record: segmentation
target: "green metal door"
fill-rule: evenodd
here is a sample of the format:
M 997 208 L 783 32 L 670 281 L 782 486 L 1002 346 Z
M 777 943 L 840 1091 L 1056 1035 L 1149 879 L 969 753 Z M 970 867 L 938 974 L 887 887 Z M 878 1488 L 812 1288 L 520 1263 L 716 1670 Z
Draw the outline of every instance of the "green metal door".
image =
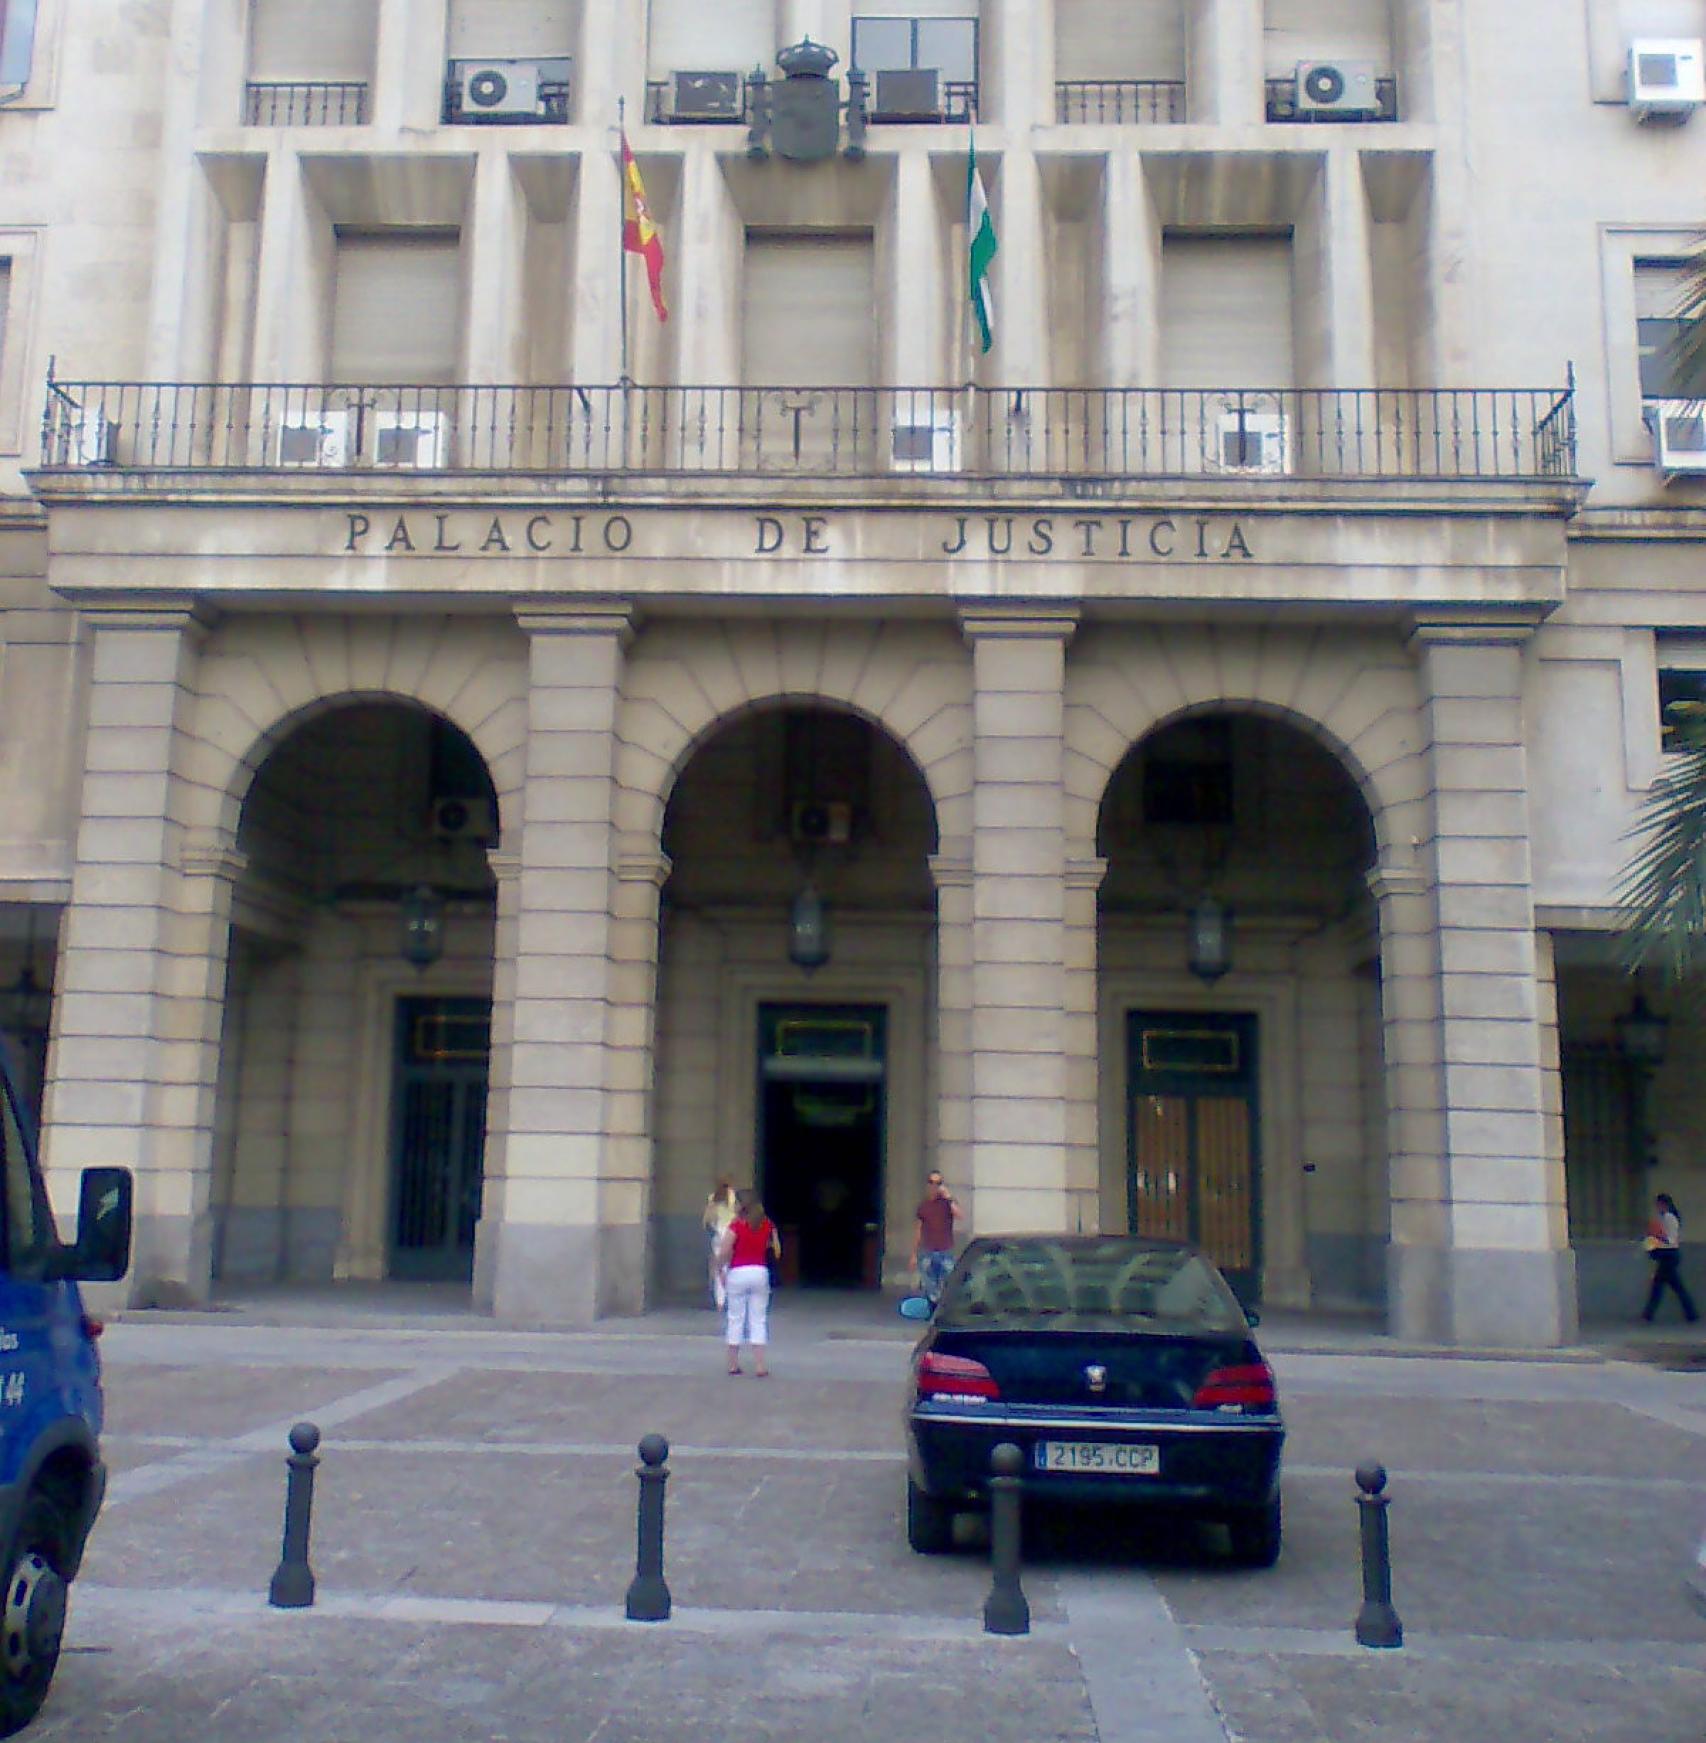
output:
M 480 1210 L 490 1043 L 491 1003 L 482 999 L 409 998 L 398 1000 L 394 1106 L 390 1275 L 406 1280 L 464 1280 L 472 1275 L 474 1231 Z
M 1128 1019 L 1128 1075 L 1129 1087 L 1128 1190 L 1130 1225 L 1133 1233 L 1194 1242 L 1208 1254 L 1247 1305 L 1259 1298 L 1260 1232 L 1256 1105 L 1256 1021 L 1253 1016 L 1191 1013 L 1132 1013 Z

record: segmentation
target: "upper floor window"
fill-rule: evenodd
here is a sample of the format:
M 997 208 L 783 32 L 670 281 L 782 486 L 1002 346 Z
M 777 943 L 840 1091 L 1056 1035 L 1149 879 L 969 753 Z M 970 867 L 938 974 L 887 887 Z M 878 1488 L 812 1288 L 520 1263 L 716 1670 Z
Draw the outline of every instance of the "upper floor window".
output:
M 852 62 L 870 78 L 871 119 L 878 121 L 964 121 L 976 117 L 978 85 L 978 21 L 955 8 L 954 15 L 913 16 L 861 15 L 852 19 Z
M 251 126 L 352 125 L 365 122 L 377 31 L 377 0 L 251 0 L 245 119 Z
M 1055 28 L 1057 119 L 1064 124 L 1176 123 L 1185 120 L 1185 36 L 1183 11 L 1175 6 L 1133 7 L 1128 0 L 1055 0 Z
M 579 27 L 579 0 L 450 0 L 446 21 L 446 76 L 443 118 L 447 123 L 527 124 L 567 122 L 571 114 L 573 57 Z
M 31 74 L 38 0 L 0 0 L 0 90 L 18 90 L 27 85 Z
M 461 324 L 461 265 L 459 237 L 455 231 L 339 231 L 338 235 L 331 342 L 331 379 L 341 384 L 449 385 L 457 375 Z
M 1678 345 L 1688 323 L 1684 315 L 1686 263 L 1667 259 L 1640 259 L 1635 262 L 1635 300 L 1637 324 L 1637 344 L 1642 398 L 1646 400 L 1680 399 L 1700 390 L 1698 375 L 1690 382 Z
M 1678 705 L 1706 705 L 1706 643 L 1695 637 L 1683 635 L 1671 637 L 1660 636 L 1657 651 L 1658 699 L 1662 750 L 1667 753 L 1681 749 L 1677 728 Z

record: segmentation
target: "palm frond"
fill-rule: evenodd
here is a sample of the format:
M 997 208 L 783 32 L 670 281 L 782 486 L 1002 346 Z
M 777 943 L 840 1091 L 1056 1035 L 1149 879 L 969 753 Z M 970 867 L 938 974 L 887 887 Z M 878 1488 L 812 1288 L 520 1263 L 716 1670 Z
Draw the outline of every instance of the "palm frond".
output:
M 1706 964 L 1706 704 L 1678 703 L 1668 711 L 1667 724 L 1674 730 L 1676 757 L 1654 783 L 1628 835 L 1634 844 L 1615 887 L 1624 929 L 1622 956 L 1627 969 L 1658 968 L 1671 983 L 1681 983 Z
M 1684 268 L 1673 315 L 1681 324 L 1669 355 L 1675 393 L 1680 398 L 1706 398 L 1706 241 L 1702 241 L 1690 256 Z

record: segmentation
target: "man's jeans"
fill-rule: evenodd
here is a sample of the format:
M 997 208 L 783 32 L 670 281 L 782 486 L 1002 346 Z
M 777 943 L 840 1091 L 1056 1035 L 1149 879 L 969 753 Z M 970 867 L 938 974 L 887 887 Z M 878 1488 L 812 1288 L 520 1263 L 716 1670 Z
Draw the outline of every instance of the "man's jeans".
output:
M 953 1250 L 925 1250 L 920 1252 L 918 1260 L 918 1272 L 923 1293 L 932 1304 L 939 1301 L 945 1281 L 954 1264 Z

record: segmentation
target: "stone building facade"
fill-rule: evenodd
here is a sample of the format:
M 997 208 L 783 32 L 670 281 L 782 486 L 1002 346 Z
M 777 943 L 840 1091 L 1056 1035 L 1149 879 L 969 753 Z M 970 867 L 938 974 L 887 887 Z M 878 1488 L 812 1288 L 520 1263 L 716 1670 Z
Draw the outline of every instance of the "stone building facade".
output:
M 1706 39 L 1706 0 L 1285 0 L 727 0 L 142 0 L 113 10 L 10 0 L 0 49 L 0 715 L 0 969 L 52 985 L 39 1051 L 55 1195 L 96 1160 L 138 1171 L 137 1299 L 201 1299 L 219 1280 L 458 1277 L 506 1321 L 587 1321 L 702 1287 L 701 1203 L 717 1175 L 759 1184 L 788 1235 L 791 1279 L 860 1288 L 904 1276 L 922 1174 L 942 1167 L 981 1231 L 1134 1229 L 1199 1238 L 1254 1300 L 1383 1308 L 1396 1332 L 1461 1344 L 1569 1342 L 1581 1314 L 1634 1311 L 1642 1207 L 1655 1186 L 1699 1201 L 1700 1029 L 1677 1009 L 1658 1062 L 1632 1051 L 1612 936 L 1624 831 L 1663 761 L 1661 703 L 1706 673 L 1701 496 L 1682 419 L 1656 449 L 1675 273 L 1697 241 L 1706 121 L 1630 105 L 1630 45 Z M 974 350 L 963 289 L 971 117 L 997 232 L 994 348 Z M 621 260 L 623 125 L 665 241 L 667 323 Z M 840 56 L 823 81 L 777 54 L 810 39 Z M 827 960 L 805 950 L 812 898 L 828 918 Z

